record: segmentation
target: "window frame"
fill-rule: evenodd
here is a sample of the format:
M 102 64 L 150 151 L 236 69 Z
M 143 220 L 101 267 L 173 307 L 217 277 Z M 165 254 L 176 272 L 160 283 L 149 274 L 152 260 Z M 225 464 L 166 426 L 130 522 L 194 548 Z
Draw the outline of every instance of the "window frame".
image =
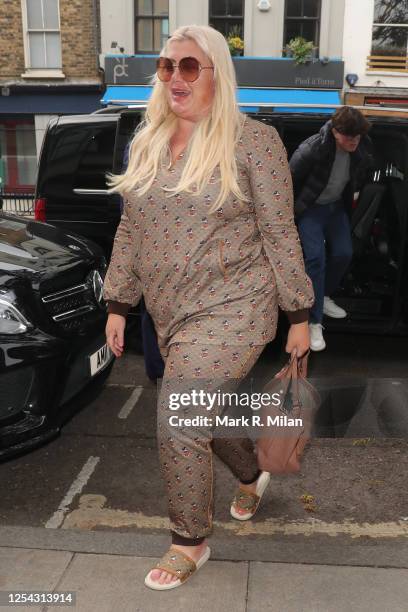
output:
M 373 32 L 374 28 L 405 28 L 407 32 L 407 41 L 405 49 L 405 55 L 397 55 L 394 57 L 408 57 L 408 23 L 378 23 L 373 20 L 371 27 L 371 44 L 370 55 L 376 55 L 381 56 L 381 53 L 373 53 Z M 388 57 L 385 53 L 383 57 Z
M 54 28 L 45 28 L 41 29 L 28 27 L 28 11 L 27 0 L 21 0 L 22 4 L 22 20 L 23 24 L 25 65 L 26 73 L 21 76 L 30 76 L 29 72 L 44 73 L 44 76 L 64 76 L 62 73 L 62 55 L 61 32 L 60 5 L 60 0 L 57 0 L 58 22 L 58 29 Z M 61 53 L 61 65 L 58 67 L 33 67 L 31 62 L 29 38 L 30 33 L 57 33 L 59 36 L 59 41 Z
M 241 0 L 242 2 L 242 15 L 220 14 L 216 14 L 211 12 L 211 8 L 212 0 L 208 0 L 208 23 L 210 24 L 217 25 L 212 20 L 221 20 L 225 22 L 232 21 L 241 21 L 241 27 L 242 35 L 241 37 L 244 42 L 245 38 L 245 0 Z M 216 30 L 222 33 L 226 38 L 227 34 L 220 30 Z M 229 2 L 231 0 L 225 0 L 225 2 Z
M 287 22 L 289 21 L 316 22 L 315 33 L 315 37 L 313 41 L 314 45 L 319 49 L 320 45 L 320 31 L 321 27 L 322 5 L 322 0 L 317 0 L 318 4 L 318 9 L 316 17 L 292 16 L 287 16 L 289 1 L 285 0 L 284 13 L 284 20 L 283 43 L 284 47 L 286 46 L 287 28 Z M 304 1 L 305 0 L 301 0 L 302 4 L 302 12 L 303 14 Z
M 408 72 L 408 23 L 396 23 L 380 22 L 374 21 L 375 17 L 375 0 L 374 1 L 374 13 L 371 28 L 371 36 L 370 53 L 367 58 L 366 74 L 373 74 L 377 73 L 381 74 L 401 74 L 406 75 Z M 406 47 L 404 55 L 389 54 L 385 51 L 373 51 L 373 39 L 374 29 L 379 27 L 385 27 L 390 28 L 394 27 L 399 28 L 404 28 L 407 34 L 406 39 Z
M 135 54 L 153 55 L 157 55 L 161 49 L 153 50 L 148 51 L 139 49 L 138 40 L 138 25 L 139 21 L 145 21 L 150 20 L 153 26 L 152 30 L 153 34 L 152 47 L 154 43 L 154 29 L 155 21 L 162 21 L 166 20 L 169 24 L 169 10 L 170 0 L 168 0 L 168 10 L 167 15 L 155 15 L 155 0 L 152 0 L 152 4 L 153 8 L 151 15 L 142 15 L 138 13 L 138 0 L 134 0 L 134 28 L 135 50 Z

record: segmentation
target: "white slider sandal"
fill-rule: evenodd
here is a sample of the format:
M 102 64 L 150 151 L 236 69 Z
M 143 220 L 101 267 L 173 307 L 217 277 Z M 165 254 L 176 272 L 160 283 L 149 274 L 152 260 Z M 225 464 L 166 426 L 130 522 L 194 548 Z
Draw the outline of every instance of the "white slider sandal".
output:
M 210 548 L 207 546 L 206 550 L 197 562 L 196 562 L 183 552 L 172 547 L 168 551 L 157 564 L 154 569 L 159 569 L 175 576 L 177 576 L 177 580 L 171 582 L 166 584 L 161 584 L 151 578 L 151 569 L 145 578 L 145 585 L 154 590 L 169 590 L 180 586 L 198 570 L 209 559 L 211 552 Z
M 256 492 L 252 493 L 239 488 L 232 502 L 230 511 L 233 518 L 241 521 L 245 521 L 251 519 L 257 511 L 259 504 L 270 480 L 270 473 L 263 470 L 257 481 Z M 236 509 L 242 509 L 248 511 L 245 513 L 239 513 Z

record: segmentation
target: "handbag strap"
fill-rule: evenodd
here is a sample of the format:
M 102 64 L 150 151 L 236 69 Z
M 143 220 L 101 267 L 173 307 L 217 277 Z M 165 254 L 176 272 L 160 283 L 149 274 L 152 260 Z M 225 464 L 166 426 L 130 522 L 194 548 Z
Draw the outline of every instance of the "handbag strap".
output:
M 298 358 L 295 349 L 291 355 L 288 365 L 288 370 L 287 374 L 290 379 L 290 384 L 292 395 L 292 401 L 293 401 L 300 406 L 299 382 L 299 378 L 305 378 L 306 371 L 307 367 L 307 359 L 309 354 L 308 350 L 302 357 Z
M 299 377 L 304 378 L 306 377 L 307 363 L 308 358 L 310 351 L 307 351 L 302 357 L 298 358 L 296 355 L 295 349 L 292 353 L 288 363 L 290 365 L 291 373 L 291 377 L 295 379 Z

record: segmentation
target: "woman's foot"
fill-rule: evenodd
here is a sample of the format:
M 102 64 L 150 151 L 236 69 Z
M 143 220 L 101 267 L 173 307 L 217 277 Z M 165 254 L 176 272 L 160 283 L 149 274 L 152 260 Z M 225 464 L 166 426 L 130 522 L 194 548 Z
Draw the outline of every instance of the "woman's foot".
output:
M 263 494 L 270 480 L 270 473 L 263 471 L 254 483 L 248 484 L 239 483 L 239 488 L 235 496 L 231 506 L 231 515 L 235 518 L 241 520 L 247 520 L 253 517 L 258 507 Z
M 172 550 L 173 549 L 179 550 L 187 555 L 196 563 L 203 555 L 207 547 L 207 543 L 205 539 L 202 543 L 196 546 L 184 546 L 173 544 L 171 546 Z M 168 584 L 179 579 L 175 576 L 169 573 L 159 569 L 153 569 L 150 574 L 151 579 L 159 584 Z
M 256 489 L 258 481 L 258 478 L 254 483 L 248 484 L 239 483 L 239 488 L 243 491 L 254 494 L 256 494 Z M 235 508 L 238 513 L 241 514 L 245 514 L 249 511 L 247 509 L 236 506 Z

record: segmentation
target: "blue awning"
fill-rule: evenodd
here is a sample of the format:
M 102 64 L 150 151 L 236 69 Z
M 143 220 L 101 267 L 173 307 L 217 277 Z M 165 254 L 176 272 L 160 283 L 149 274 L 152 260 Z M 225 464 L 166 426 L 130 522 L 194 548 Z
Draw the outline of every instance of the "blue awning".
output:
M 101 101 L 100 99 L 101 104 L 114 104 L 118 105 L 139 104 L 145 104 L 149 99 L 152 91 L 152 87 L 146 86 L 108 86 Z
M 262 110 L 261 104 L 276 105 L 276 110 L 280 112 L 304 112 L 333 114 L 333 108 L 341 103 L 339 90 L 293 89 L 240 88 L 237 89 L 237 99 L 242 111 L 256 112 Z M 151 96 L 152 86 L 108 86 L 100 103 L 104 104 L 122 105 L 135 104 L 145 104 Z M 324 105 L 320 108 L 303 106 L 303 105 Z M 285 104 L 294 104 L 296 107 L 286 107 Z

